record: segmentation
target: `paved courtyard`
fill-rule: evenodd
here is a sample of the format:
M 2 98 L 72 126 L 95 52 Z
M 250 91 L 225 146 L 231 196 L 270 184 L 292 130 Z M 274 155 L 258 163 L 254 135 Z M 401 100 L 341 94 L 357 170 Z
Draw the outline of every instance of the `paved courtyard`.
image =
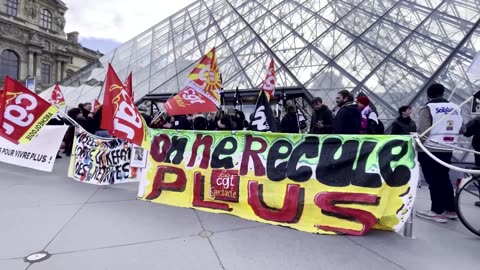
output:
M 54 173 L 44 173 L 0 163 L 0 270 L 21 270 L 148 269 L 260 269 L 264 270 L 301 269 L 478 269 L 480 262 L 480 240 L 464 228 L 458 221 L 445 224 L 436 224 L 417 219 L 413 220 L 415 240 L 408 239 L 398 234 L 379 231 L 373 231 L 364 237 L 334 236 L 315 235 L 290 229 L 243 220 L 235 217 L 161 205 L 136 200 L 137 184 L 120 185 L 106 188 L 83 184 L 67 178 L 66 173 L 68 161 L 64 158 L 56 162 Z M 30 265 L 24 261 L 24 256 L 43 250 L 51 254 L 49 259 Z M 420 208 L 428 207 L 429 202 L 427 188 L 421 188 L 415 207 Z

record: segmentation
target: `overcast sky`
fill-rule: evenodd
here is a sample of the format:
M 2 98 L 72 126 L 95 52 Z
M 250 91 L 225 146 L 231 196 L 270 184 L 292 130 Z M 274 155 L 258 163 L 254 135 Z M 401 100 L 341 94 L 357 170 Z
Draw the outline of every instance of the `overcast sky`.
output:
M 66 14 L 66 32 L 76 31 L 80 32 L 80 42 L 86 47 L 106 53 L 120 44 L 134 37 L 169 16 L 192 3 L 195 0 L 135 0 L 131 1 L 123 0 L 104 0 L 100 1 L 96 0 L 62 0 L 67 4 L 68 10 Z

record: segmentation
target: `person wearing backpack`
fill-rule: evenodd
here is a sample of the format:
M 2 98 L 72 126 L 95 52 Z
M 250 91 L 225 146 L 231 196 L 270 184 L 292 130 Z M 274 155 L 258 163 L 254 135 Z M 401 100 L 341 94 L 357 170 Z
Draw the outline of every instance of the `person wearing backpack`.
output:
M 360 134 L 384 134 L 384 127 L 382 122 L 378 119 L 378 115 L 371 109 L 370 104 L 370 99 L 366 96 L 358 96 L 357 101 L 358 107 L 360 108 L 362 117 L 361 122 L 361 130 Z

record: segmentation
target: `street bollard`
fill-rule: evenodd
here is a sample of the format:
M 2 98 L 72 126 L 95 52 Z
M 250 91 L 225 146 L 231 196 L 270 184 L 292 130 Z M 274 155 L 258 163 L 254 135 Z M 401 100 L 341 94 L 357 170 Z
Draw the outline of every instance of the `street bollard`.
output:
M 404 228 L 404 232 L 403 236 L 407 238 L 414 239 L 416 238 L 413 235 L 413 207 L 410 214 L 410 215 L 408 219 L 405 224 Z

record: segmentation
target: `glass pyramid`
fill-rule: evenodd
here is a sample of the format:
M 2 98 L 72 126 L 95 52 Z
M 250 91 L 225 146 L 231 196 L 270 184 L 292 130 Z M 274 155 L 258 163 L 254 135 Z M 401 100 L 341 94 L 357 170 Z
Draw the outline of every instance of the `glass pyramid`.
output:
M 275 58 L 277 71 L 277 87 L 296 87 L 323 98 L 325 103 L 332 106 L 337 92 L 343 89 L 366 93 L 373 101 L 386 125 L 396 117 L 398 107 L 405 105 L 419 106 L 425 102 L 425 88 L 434 81 L 441 82 L 448 88 L 447 97 L 455 90 L 452 97 L 454 102 L 460 103 L 474 92 L 475 85 L 467 79 L 466 72 L 480 46 L 480 0 L 229 0 L 201 0 L 193 3 L 105 55 L 98 62 L 86 67 L 60 84 L 66 86 L 64 95 L 70 106 L 102 98 L 101 90 L 107 67 L 110 61 L 122 79 L 133 70 L 133 87 L 137 101 L 150 94 L 174 94 L 183 88 L 185 79 L 195 63 L 215 45 L 226 92 L 235 89 L 255 89 L 259 87 L 265 75 L 267 65 L 271 57 Z

